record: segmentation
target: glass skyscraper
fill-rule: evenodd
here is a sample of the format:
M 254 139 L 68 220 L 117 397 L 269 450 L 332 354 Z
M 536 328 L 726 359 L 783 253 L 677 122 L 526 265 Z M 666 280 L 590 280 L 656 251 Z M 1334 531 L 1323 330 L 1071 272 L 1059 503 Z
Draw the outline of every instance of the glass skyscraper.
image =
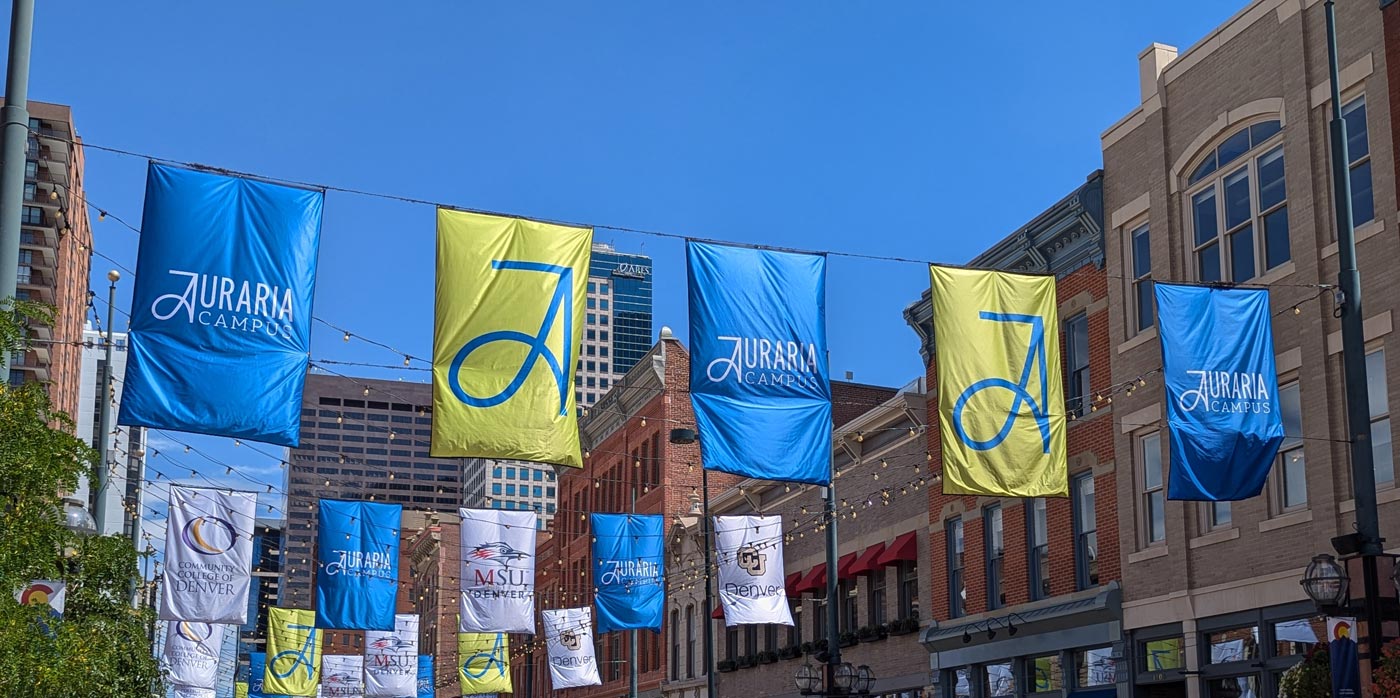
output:
M 608 244 L 594 244 L 592 248 L 584 339 L 575 382 L 577 402 L 581 408 L 596 403 L 615 381 L 624 376 L 652 347 L 652 260 L 644 255 L 620 253 Z

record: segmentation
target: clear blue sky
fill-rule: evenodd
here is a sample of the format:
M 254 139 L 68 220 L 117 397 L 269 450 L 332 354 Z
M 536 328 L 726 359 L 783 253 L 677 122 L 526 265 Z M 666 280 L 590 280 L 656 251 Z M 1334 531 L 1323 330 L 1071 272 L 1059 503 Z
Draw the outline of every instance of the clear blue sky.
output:
M 1187 48 L 1242 7 L 1245 0 L 1022 2 L 521 3 L 93 2 L 42 0 L 36 17 L 31 99 L 70 104 L 79 133 L 90 142 L 279 177 L 387 192 L 466 206 L 597 224 L 596 239 L 655 258 L 655 321 L 686 336 L 685 273 L 681 242 L 607 231 L 608 224 L 754 243 L 964 262 L 1072 190 L 1101 164 L 1099 133 L 1139 103 L 1137 53 L 1154 40 Z M 315 314 L 423 357 L 429 355 L 432 329 L 433 211 L 429 208 L 333 193 L 327 198 Z M 833 258 L 828 269 L 828 320 L 833 376 L 897 386 L 923 373 L 916 340 L 901 312 L 928 284 L 920 266 Z M 139 225 L 146 163 L 89 149 L 86 182 L 90 201 Z M 314 357 L 401 364 L 402 358 L 316 327 Z M 94 215 L 95 246 L 128 266 L 135 266 L 136 235 Z M 259 461 L 219 440 L 191 439 L 254 465 Z M 93 289 L 103 289 L 108 262 L 93 260 Z

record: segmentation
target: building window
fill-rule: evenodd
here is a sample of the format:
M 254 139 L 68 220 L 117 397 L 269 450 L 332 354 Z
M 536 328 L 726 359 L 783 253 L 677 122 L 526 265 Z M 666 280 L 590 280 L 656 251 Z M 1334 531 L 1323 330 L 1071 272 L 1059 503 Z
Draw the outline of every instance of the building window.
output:
M 496 482 L 492 484 L 492 495 L 502 495 L 502 483 Z
M 1085 473 L 1075 477 L 1072 485 L 1074 516 L 1076 580 L 1077 588 L 1081 590 L 1099 586 L 1099 577 L 1097 559 L 1096 511 L 1095 498 L 1095 483 L 1092 473 Z
M 681 632 L 679 619 L 680 615 L 679 610 L 672 610 L 671 615 L 671 648 L 670 677 L 672 681 L 680 679 L 679 666 L 679 662 L 681 654 Z
M 1277 143 L 1281 129 L 1280 121 L 1267 121 L 1240 130 L 1221 143 L 1193 173 L 1189 181 L 1191 187 L 1189 220 L 1193 230 L 1193 252 L 1197 282 L 1227 281 L 1239 283 L 1250 280 L 1261 272 L 1277 267 L 1291 258 L 1286 197 L 1284 155 L 1282 146 Z M 1257 148 L 1263 154 L 1253 157 L 1244 156 Z M 1243 162 L 1227 170 L 1242 157 Z M 1275 146 L 1265 153 L 1263 146 Z
M 814 600 L 813 626 L 814 631 L 813 636 L 814 641 L 819 641 L 827 638 L 827 629 L 828 615 L 826 611 L 825 605 L 827 601 L 826 596 L 826 588 L 823 584 L 814 594 Z
M 1002 574 L 1004 559 L 1004 539 L 1002 521 L 1002 511 L 1000 505 L 993 505 L 983 509 L 984 537 L 986 556 L 986 576 L 988 609 L 997 609 L 1005 605 L 1006 599 L 1002 586 Z
M 1048 540 L 1047 503 L 1044 498 L 1036 498 L 1026 507 L 1028 538 L 1030 595 L 1033 600 L 1050 597 L 1050 578 Z
M 963 535 L 963 524 L 961 518 L 955 518 L 948 521 L 945 525 L 945 535 L 948 558 L 949 580 L 949 618 L 958 618 L 965 612 L 966 590 L 964 582 L 964 559 L 965 549 Z
M 1391 426 L 1388 414 L 1388 388 L 1384 349 L 1377 349 L 1366 354 L 1367 387 L 1371 422 L 1371 433 L 1375 478 L 1376 484 L 1392 484 L 1395 479 L 1391 441 Z
M 1165 541 L 1165 503 L 1160 446 L 1160 433 L 1154 432 L 1138 438 L 1138 454 L 1141 465 L 1142 519 L 1143 540 L 1147 546 Z
M 1353 224 L 1358 225 L 1371 221 L 1374 217 L 1374 209 L 1372 175 L 1367 126 L 1366 99 L 1362 96 L 1344 105 L 1342 109 L 1342 118 L 1346 125 L 1347 145 Z
M 985 665 L 985 695 L 989 698 L 1003 698 L 1017 695 L 1013 671 L 1011 663 L 1000 663 Z
M 24 185 L 24 200 L 29 201 L 35 201 L 37 198 L 37 184 L 30 182 L 26 182 Z
M 840 632 L 845 633 L 855 632 L 859 625 L 857 613 L 857 592 L 855 580 L 840 580 L 838 584 Z
M 37 177 L 38 162 L 31 160 L 27 160 L 25 166 L 25 178 L 33 178 Z
M 1105 647 L 1076 650 L 1074 656 L 1076 671 L 1076 687 L 1081 689 L 1112 685 L 1116 683 L 1116 663 L 1112 656 L 1112 647 Z
M 44 225 L 43 213 L 41 208 L 30 206 L 22 206 L 22 223 L 32 225 Z
M 694 678 L 695 656 L 695 649 L 696 645 L 694 627 L 695 605 L 688 605 L 686 611 L 686 659 L 685 672 L 686 678 Z
M 743 626 L 744 630 L 744 651 L 746 655 L 755 655 L 759 652 L 758 637 L 758 626 L 753 624 L 748 624 Z
M 1136 331 L 1142 331 L 1152 326 L 1155 320 L 1155 307 L 1151 273 L 1150 227 L 1145 224 L 1130 232 L 1130 265 L 1132 272 L 1132 291 L 1134 315 L 1133 321 Z
M 1027 689 L 1028 693 L 1039 693 L 1060 692 L 1063 687 L 1063 678 L 1060 654 L 1051 654 L 1027 659 L 1026 662 L 1029 676 Z
M 1278 393 L 1284 429 L 1284 440 L 1280 447 L 1275 469 L 1276 477 L 1277 504 L 1282 512 L 1307 506 L 1307 489 L 1304 452 L 1302 434 L 1299 384 L 1295 381 L 1282 387 Z
M 1082 416 L 1086 410 L 1086 402 L 1090 393 L 1089 342 L 1088 338 L 1087 317 L 1086 313 L 1080 313 L 1067 321 L 1065 325 L 1066 371 L 1068 382 L 1067 398 L 1068 412 L 1077 416 Z
M 882 568 L 876 570 L 868 577 L 869 583 L 868 608 L 867 612 L 869 625 L 880 625 L 885 623 L 886 579 L 886 569 Z
M 898 591 L 899 615 L 900 619 L 917 619 L 919 615 L 919 586 L 918 567 L 916 561 L 903 561 L 897 566 Z
M 598 292 L 601 294 L 608 294 L 609 283 L 600 283 Z
M 739 641 L 738 626 L 728 626 L 726 629 L 726 658 L 732 661 L 736 661 L 739 657 Z

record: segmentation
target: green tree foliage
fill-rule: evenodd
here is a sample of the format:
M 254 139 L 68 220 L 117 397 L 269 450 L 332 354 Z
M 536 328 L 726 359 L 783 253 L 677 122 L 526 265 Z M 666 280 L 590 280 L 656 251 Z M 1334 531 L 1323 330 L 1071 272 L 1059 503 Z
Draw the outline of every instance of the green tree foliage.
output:
M 72 419 L 53 408 L 42 385 L 29 384 L 19 387 L 0 385 L 0 695 L 16 698 L 148 697 L 160 676 L 146 631 L 152 611 L 132 609 L 128 597 L 131 581 L 137 577 L 138 558 L 130 539 L 120 536 L 82 538 L 62 525 L 62 493 L 74 491 L 81 474 L 95 475 L 96 453 L 71 434 Z M 52 322 L 50 309 L 26 302 L 0 303 L 0 350 L 7 354 L 24 346 L 26 324 Z M 32 579 L 62 579 L 68 583 L 66 611 L 61 619 L 50 617 L 47 607 L 24 607 L 16 602 L 13 592 Z

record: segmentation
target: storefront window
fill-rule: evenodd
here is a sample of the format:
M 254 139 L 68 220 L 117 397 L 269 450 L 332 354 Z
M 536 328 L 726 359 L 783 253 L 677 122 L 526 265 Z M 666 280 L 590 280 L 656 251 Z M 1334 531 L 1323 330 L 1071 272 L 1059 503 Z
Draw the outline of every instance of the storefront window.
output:
M 1210 664 L 1216 664 L 1254 659 L 1259 657 L 1258 626 L 1248 626 L 1209 633 L 1207 637 L 1207 642 L 1210 652 Z
M 1013 669 L 1010 663 L 985 665 L 986 695 L 991 698 L 996 698 L 1014 696 L 1016 692 Z
M 954 696 L 958 698 L 969 698 L 971 695 L 971 671 L 967 668 L 956 669 L 953 675 L 954 686 L 953 691 Z
M 1110 685 L 1116 683 L 1116 663 L 1112 656 L 1112 647 L 1102 647 L 1075 651 L 1075 658 L 1077 677 L 1076 688 L 1085 688 Z
M 1258 678 L 1254 675 L 1246 676 L 1212 679 L 1207 682 L 1209 698 L 1258 698 Z
M 1325 636 L 1326 622 L 1323 616 L 1310 617 L 1273 623 L 1274 638 L 1274 656 L 1283 656 L 1304 655 Z
M 1062 690 L 1063 686 L 1061 659 L 1057 653 L 1027 660 L 1029 671 L 1028 690 L 1032 693 L 1054 692 Z
M 1151 672 L 1184 668 L 1183 653 L 1184 642 L 1180 636 L 1166 639 L 1148 641 L 1144 643 L 1142 656 L 1144 661 L 1143 671 Z

